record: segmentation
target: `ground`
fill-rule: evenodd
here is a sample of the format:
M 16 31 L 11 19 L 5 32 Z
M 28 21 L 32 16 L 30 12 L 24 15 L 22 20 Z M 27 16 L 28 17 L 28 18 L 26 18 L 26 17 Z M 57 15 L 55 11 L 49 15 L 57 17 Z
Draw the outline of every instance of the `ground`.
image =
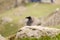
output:
M 4 24 L 5 25 L 0 24 L 0 30 L 1 28 L 0 33 L 1 34 L 6 37 L 7 37 L 16 33 L 19 27 L 20 29 L 21 25 L 17 26 L 19 25 L 17 25 L 19 20 L 23 19 L 27 16 L 42 17 L 44 17 L 48 15 L 52 12 L 57 8 L 60 8 L 60 5 L 50 4 L 44 4 L 32 3 L 34 4 L 30 4 L 25 7 L 12 8 L 12 9 L 0 14 L 0 20 L 1 18 L 2 17 L 7 16 L 12 17 L 14 21 L 12 23 Z M 59 26 L 56 26 L 56 28 L 60 28 Z M 13 26 L 10 26 L 10 24 L 13 24 Z M 17 15 L 16 16 L 16 14 L 17 14 Z

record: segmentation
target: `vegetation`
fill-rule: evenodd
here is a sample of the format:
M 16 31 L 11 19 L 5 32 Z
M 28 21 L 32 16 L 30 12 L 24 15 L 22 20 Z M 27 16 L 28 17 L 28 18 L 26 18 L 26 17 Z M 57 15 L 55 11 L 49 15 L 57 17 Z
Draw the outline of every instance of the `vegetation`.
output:
M 32 38 L 34 37 L 28 38 L 29 37 L 25 38 L 21 38 L 16 40 L 60 40 L 60 34 L 58 34 L 58 35 L 54 37 L 44 36 L 43 36 L 39 38 Z

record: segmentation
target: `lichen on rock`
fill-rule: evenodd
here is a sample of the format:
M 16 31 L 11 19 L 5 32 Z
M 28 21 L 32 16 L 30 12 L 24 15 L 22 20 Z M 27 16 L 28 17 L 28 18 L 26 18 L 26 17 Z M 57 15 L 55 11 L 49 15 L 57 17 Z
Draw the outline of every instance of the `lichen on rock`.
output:
M 59 34 L 60 33 L 60 29 L 54 28 L 45 27 L 39 26 L 25 26 L 19 29 L 21 30 L 17 32 L 16 37 L 17 38 L 29 37 L 33 37 L 38 38 L 42 36 L 48 36 L 53 37 Z

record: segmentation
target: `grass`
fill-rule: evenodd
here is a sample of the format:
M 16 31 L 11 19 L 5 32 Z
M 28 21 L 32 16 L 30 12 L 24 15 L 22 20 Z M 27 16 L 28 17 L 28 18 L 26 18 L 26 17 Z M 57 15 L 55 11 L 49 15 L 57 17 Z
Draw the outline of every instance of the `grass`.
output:
M 29 37 L 17 39 L 18 40 L 60 40 L 60 34 L 58 34 L 58 35 L 54 37 L 44 36 L 43 36 L 39 38 L 35 38 L 33 37 L 29 38 Z
M 4 36 L 8 36 L 16 33 L 18 28 L 19 27 L 15 24 L 14 23 L 12 27 L 10 23 L 7 24 L 4 24 L 4 26 L 1 26 L 5 28 L 1 30 L 0 34 L 2 34 Z
M 31 4 L 25 7 L 28 9 L 26 11 L 23 12 L 23 14 L 21 16 L 16 16 L 14 14 L 19 9 L 19 7 L 18 8 L 14 8 L 5 12 L 0 14 L 0 19 L 1 19 L 1 17 L 8 16 L 13 18 L 13 22 L 12 23 L 8 23 L 3 25 L 2 24 L 0 24 L 0 28 L 1 30 L 0 30 L 0 34 L 2 34 L 3 36 L 7 37 L 16 33 L 18 29 L 18 27 L 21 27 L 21 23 L 20 26 L 17 25 L 18 21 L 25 18 L 26 16 L 34 16 L 34 17 L 44 17 L 48 15 L 55 10 L 56 8 L 60 8 L 60 5 L 56 5 L 54 4 L 54 5 L 51 5 L 51 4 L 39 4 L 37 6 L 34 7 L 33 5 L 35 5 L 35 3 Z M 11 24 L 13 24 L 13 26 L 10 26 Z M 35 40 L 35 39 L 30 39 L 30 40 Z M 58 28 L 60 28 L 60 26 L 58 26 Z M 44 39 L 42 38 L 43 40 L 47 38 L 44 38 Z M 25 39 L 25 40 L 28 40 L 28 39 Z M 56 26 L 57 29 L 57 26 Z M 20 9 L 20 10 L 22 10 Z M 48 38 L 48 37 L 47 37 Z M 49 40 L 50 40 L 50 39 Z

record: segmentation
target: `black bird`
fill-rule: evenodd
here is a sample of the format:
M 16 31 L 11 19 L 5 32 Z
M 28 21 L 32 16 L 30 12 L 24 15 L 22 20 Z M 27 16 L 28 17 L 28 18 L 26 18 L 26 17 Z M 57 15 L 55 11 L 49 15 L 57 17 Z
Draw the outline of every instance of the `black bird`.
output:
M 29 16 L 25 18 L 28 19 L 27 23 L 26 24 L 27 26 L 31 26 L 33 22 L 33 21 L 31 16 Z

